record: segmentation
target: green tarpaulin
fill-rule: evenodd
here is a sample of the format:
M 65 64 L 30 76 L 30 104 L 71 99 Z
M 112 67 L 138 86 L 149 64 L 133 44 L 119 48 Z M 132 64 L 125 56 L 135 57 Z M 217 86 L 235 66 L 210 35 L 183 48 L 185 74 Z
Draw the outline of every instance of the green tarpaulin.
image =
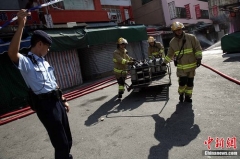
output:
M 146 27 L 143 25 L 135 25 L 133 26 L 116 26 L 112 27 L 96 28 L 90 28 L 84 29 L 86 33 L 87 41 L 88 45 L 94 45 L 103 44 L 111 42 L 117 42 L 117 39 L 121 37 L 125 38 L 129 42 L 135 42 L 145 40 L 147 39 L 147 34 Z
M 76 49 L 85 48 L 89 45 L 94 45 L 103 44 L 111 42 L 116 42 L 118 38 L 122 37 L 128 40 L 128 42 L 135 42 L 145 40 L 147 39 L 147 34 L 146 27 L 143 25 L 134 25 L 132 26 L 113 26 L 109 27 L 91 28 L 67 28 L 59 28 L 49 29 L 43 30 L 46 32 L 52 37 L 53 43 L 50 49 L 51 52 L 58 51 L 63 51 L 72 49 Z
M 240 32 L 236 32 L 231 34 L 225 35 L 225 36 L 221 38 L 221 47 L 224 53 L 225 52 L 240 52 L 240 44 L 239 46 L 240 40 Z
M 87 47 L 86 39 L 84 30 L 81 28 L 67 28 L 65 29 L 55 29 L 43 30 L 46 32 L 52 37 L 53 43 L 50 49 L 50 51 L 54 52 L 55 51 L 63 51 L 67 50 L 83 48 Z

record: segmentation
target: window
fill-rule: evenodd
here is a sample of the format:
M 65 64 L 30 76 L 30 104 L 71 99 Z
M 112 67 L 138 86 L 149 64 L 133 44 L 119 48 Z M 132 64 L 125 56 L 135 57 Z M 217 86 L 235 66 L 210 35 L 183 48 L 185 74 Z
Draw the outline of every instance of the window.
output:
M 176 7 L 176 10 L 177 18 L 186 18 L 187 17 L 186 14 L 186 9 L 181 7 Z
M 201 19 L 209 19 L 209 14 L 208 10 L 201 10 Z
M 171 20 L 176 18 L 177 17 L 176 12 L 175 2 L 173 1 L 168 3 L 169 12 Z
M 151 0 L 142 0 L 142 5 L 146 4 L 147 3 L 153 1 Z

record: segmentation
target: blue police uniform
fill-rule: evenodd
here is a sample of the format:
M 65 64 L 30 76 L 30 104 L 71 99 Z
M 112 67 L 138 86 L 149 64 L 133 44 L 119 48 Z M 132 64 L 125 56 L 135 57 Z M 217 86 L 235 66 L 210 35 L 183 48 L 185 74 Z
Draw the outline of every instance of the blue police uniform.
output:
M 33 91 L 36 94 L 46 93 L 56 89 L 57 87 L 56 79 L 55 78 L 53 72 L 54 71 L 53 67 L 51 67 L 47 61 L 45 61 L 43 57 L 39 57 L 36 55 L 30 52 L 29 52 L 27 57 L 20 55 L 18 67 L 25 81 L 28 85 Z M 33 62 L 34 61 L 38 62 L 35 64 L 34 64 L 31 59 L 32 58 L 34 58 Z
M 38 103 L 35 109 L 38 117 L 43 124 L 47 131 L 49 135 L 52 144 L 55 149 L 55 159 L 72 159 L 72 154 L 71 156 L 70 151 L 72 144 L 72 137 L 67 115 L 66 110 L 60 98 L 62 97 L 56 98 L 51 95 L 52 92 L 58 88 L 55 77 L 53 73 L 54 69 L 49 64 L 43 57 L 39 57 L 31 52 L 29 52 L 27 56 L 21 55 L 20 53 L 18 67 L 26 83 L 32 90 L 36 94 L 38 99 Z M 44 32 L 39 30 L 34 32 L 34 36 L 38 36 L 44 40 L 51 44 L 51 38 Z

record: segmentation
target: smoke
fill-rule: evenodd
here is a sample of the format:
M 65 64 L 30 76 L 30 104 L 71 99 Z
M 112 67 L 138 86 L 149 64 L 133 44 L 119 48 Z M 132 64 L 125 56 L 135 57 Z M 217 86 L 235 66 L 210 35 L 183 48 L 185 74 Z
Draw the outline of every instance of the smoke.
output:
M 196 34 L 198 35 L 195 35 L 200 42 L 205 43 L 209 45 L 213 45 L 214 43 L 206 38 L 206 37 L 200 34 Z
M 208 47 L 214 44 L 215 43 L 209 40 L 203 35 L 198 32 L 199 31 L 194 30 L 193 29 L 192 34 L 194 34 L 199 41 L 201 45 L 201 46 L 203 49 Z

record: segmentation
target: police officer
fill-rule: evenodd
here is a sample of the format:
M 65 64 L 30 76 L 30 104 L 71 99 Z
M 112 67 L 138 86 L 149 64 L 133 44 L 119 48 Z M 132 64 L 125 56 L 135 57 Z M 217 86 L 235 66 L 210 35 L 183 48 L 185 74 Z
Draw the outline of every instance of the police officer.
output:
M 155 57 L 162 57 L 166 56 L 164 54 L 164 49 L 163 45 L 159 42 L 157 42 L 155 38 L 151 36 L 148 38 L 149 47 L 148 48 L 148 53 L 149 59 L 151 59 Z
M 18 52 L 23 31 L 26 21 L 26 16 L 31 15 L 25 11 L 27 10 L 21 10 L 17 13 L 18 21 L 18 27 L 13 37 L 9 47 L 8 54 L 10 58 L 18 67 L 26 83 L 31 89 L 36 97 L 35 101 L 37 104 L 35 108 L 38 117 L 46 129 L 49 135 L 52 144 L 55 150 L 55 159 L 72 159 L 72 154 L 71 156 L 70 151 L 72 144 L 72 138 L 68 120 L 67 113 L 65 113 L 69 111 L 69 105 L 66 100 L 62 95 L 60 90 L 59 90 L 53 73 L 53 69 L 48 62 L 44 60 L 44 57 L 47 53 L 52 42 L 51 38 L 48 34 L 43 31 L 39 30 L 34 31 L 31 40 L 31 47 L 30 51 L 26 57 Z
M 177 67 L 177 77 L 179 77 L 179 86 L 178 90 L 179 96 L 179 101 L 181 102 L 185 101 L 186 102 L 192 102 L 192 98 L 191 100 L 193 89 L 194 83 L 195 69 L 201 65 L 202 55 L 202 49 L 199 42 L 196 37 L 192 34 L 185 33 L 182 29 L 185 28 L 183 24 L 179 22 L 174 22 L 171 27 L 171 28 L 175 35 L 170 42 L 167 56 L 165 57 L 163 65 L 165 65 L 172 60 L 171 59 L 175 57 L 175 63 Z
M 117 44 L 117 48 L 114 52 L 113 54 L 114 70 L 114 74 L 117 80 L 119 86 L 118 91 L 118 98 L 121 99 L 123 94 L 125 90 L 124 87 L 127 74 L 127 66 L 130 65 L 134 64 L 133 58 L 129 56 L 128 56 L 126 48 L 126 44 L 128 44 L 127 40 L 121 37 L 121 38 L 118 39 Z M 129 89 L 130 91 L 131 87 L 131 85 Z

